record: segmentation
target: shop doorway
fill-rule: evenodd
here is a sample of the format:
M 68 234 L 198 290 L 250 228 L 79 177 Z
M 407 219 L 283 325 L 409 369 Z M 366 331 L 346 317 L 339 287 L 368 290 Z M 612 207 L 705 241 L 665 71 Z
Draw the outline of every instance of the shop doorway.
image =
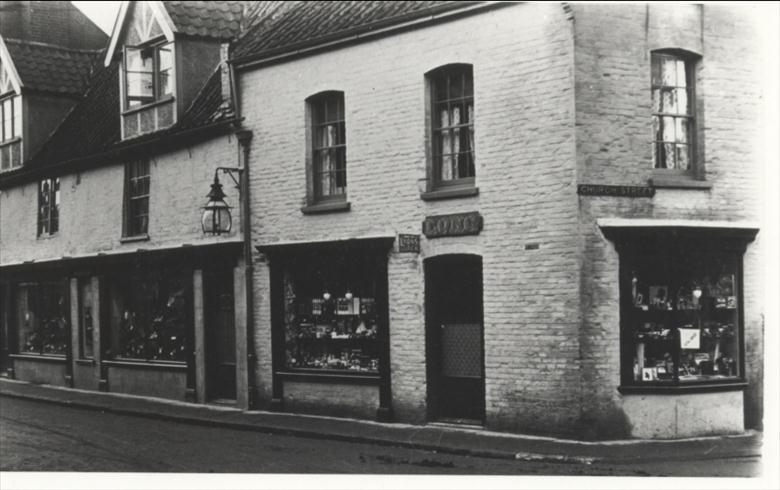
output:
M 204 278 L 204 310 L 206 346 L 206 390 L 207 398 L 212 401 L 232 401 L 236 399 L 236 345 L 234 313 L 233 277 L 232 269 L 227 268 L 208 274 Z
M 428 394 L 428 419 L 450 422 L 483 424 L 484 420 L 485 403 L 483 325 L 482 258 L 475 255 L 448 255 L 426 259 L 425 264 L 426 343 Z

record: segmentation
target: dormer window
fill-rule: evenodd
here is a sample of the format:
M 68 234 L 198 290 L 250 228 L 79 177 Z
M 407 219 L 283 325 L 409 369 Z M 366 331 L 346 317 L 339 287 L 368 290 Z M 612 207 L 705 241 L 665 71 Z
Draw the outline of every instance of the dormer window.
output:
M 9 170 L 20 166 L 22 162 L 21 151 L 22 123 L 22 116 L 21 97 L 12 93 L 8 96 L 0 96 L 0 171 Z
M 173 43 L 166 43 L 156 45 L 140 47 L 125 47 L 125 79 L 126 109 L 144 105 L 173 96 Z

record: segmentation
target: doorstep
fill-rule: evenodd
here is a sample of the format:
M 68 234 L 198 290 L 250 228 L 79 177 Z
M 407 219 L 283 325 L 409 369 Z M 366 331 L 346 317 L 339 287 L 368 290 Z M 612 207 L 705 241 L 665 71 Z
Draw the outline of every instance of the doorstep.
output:
M 218 405 L 198 404 L 123 394 L 98 392 L 51 386 L 0 378 L 0 397 L 11 397 L 78 408 L 110 412 L 124 415 L 148 417 L 167 421 L 313 438 L 413 448 L 455 454 L 507 459 L 589 464 L 597 462 L 626 463 L 651 460 L 710 459 L 729 457 L 752 457 L 761 455 L 761 433 L 752 431 L 737 435 L 705 437 L 677 440 L 627 440 L 592 442 L 496 432 L 481 427 L 475 428 L 460 425 L 430 424 L 424 426 L 401 423 L 386 423 L 364 420 L 263 411 L 244 411 L 238 408 Z

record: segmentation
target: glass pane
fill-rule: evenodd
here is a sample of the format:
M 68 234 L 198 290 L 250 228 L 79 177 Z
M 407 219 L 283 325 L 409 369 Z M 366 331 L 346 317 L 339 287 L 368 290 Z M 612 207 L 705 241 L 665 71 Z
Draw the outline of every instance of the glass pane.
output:
M 687 86 L 687 79 L 686 64 L 684 60 L 678 59 L 676 61 L 676 75 L 677 73 L 676 85 L 679 87 L 683 87 Z
M 434 101 L 440 101 L 448 99 L 448 78 L 444 76 L 439 76 L 434 79 Z
M 165 95 L 172 94 L 173 90 L 171 74 L 172 74 L 172 70 L 166 70 L 160 71 L 158 76 L 159 82 L 159 96 Z
M 470 71 L 464 75 L 464 96 L 473 97 L 474 93 L 473 86 L 473 77 Z
M 659 55 L 653 54 L 651 64 L 651 83 L 653 87 L 656 87 L 662 85 L 661 69 L 662 63 L 661 64 L 662 57 Z
M 663 145 L 666 164 L 666 168 L 672 169 L 677 168 L 675 157 L 675 145 L 672 143 L 664 143 Z
M 149 73 L 127 72 L 127 93 L 128 97 L 136 97 L 153 99 L 154 94 L 153 73 Z
M 3 124 L 2 132 L 3 134 L 3 141 L 12 139 L 13 135 L 13 129 L 12 124 L 13 120 L 12 99 L 7 99 L 2 102 Z
M 142 55 L 142 50 L 135 48 L 128 48 L 126 52 L 126 71 L 145 72 L 152 72 L 153 68 L 153 59 L 149 50 L 144 50 L 144 55 Z
M 449 99 L 458 99 L 464 97 L 464 77 L 461 73 L 450 77 L 450 88 Z
M 661 89 L 661 102 L 660 111 L 665 113 L 677 114 L 677 105 L 675 93 L 675 89 Z
M 675 121 L 676 126 L 675 133 L 676 137 L 675 141 L 679 143 L 688 143 L 688 120 L 685 118 L 676 118 Z
M 437 112 L 438 116 L 434 120 L 434 128 L 444 128 L 450 126 L 450 122 L 449 109 L 447 104 L 442 104 L 437 107 Z
M 16 95 L 13 99 L 14 123 L 13 121 L 14 129 L 14 137 L 22 137 L 22 116 L 21 97 Z
M 662 140 L 666 142 L 672 142 L 676 141 L 675 130 L 675 117 L 662 117 Z
M 160 71 L 170 70 L 173 66 L 173 55 L 172 44 L 168 43 L 159 47 L 159 53 L 158 51 L 159 61 L 159 67 Z
M 661 85 L 666 86 L 675 86 L 677 81 L 677 68 L 676 61 L 673 57 L 667 56 L 662 56 L 660 61 L 661 63 Z
M 677 168 L 684 170 L 688 170 L 690 166 L 689 157 L 689 145 L 683 145 L 677 144 L 676 149 L 677 153 L 676 154 Z
M 688 89 L 682 88 L 680 89 L 676 89 L 676 96 L 677 100 L 676 113 L 682 115 L 691 115 L 692 113 L 691 107 L 689 107 Z

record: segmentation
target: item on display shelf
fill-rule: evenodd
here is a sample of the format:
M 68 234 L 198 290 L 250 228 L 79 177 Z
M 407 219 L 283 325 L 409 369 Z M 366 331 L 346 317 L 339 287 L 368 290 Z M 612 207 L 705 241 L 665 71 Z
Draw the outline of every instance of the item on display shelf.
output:
M 657 379 L 657 369 L 655 368 L 642 368 L 642 380 L 645 381 L 653 381 Z
M 360 298 L 360 314 L 370 316 L 375 314 L 375 302 L 374 298 Z
M 736 309 L 737 305 L 737 300 L 736 296 L 727 296 L 726 301 L 726 308 L 729 309 Z
M 649 304 L 655 309 L 670 309 L 671 306 L 668 300 L 668 290 L 667 286 L 659 285 L 654 286 L 649 286 Z
M 641 293 L 637 293 L 636 297 L 634 299 L 634 305 L 643 309 L 643 310 L 647 310 L 647 305 L 644 304 L 644 298 L 642 294 Z
M 684 325 L 686 326 L 678 328 L 680 340 L 680 349 L 696 350 L 700 349 L 700 343 L 701 331 L 697 328 L 692 328 L 692 325 Z
M 312 315 L 314 315 L 318 316 L 323 314 L 323 310 L 324 300 L 319 298 L 313 298 L 311 301 L 311 309 Z
M 348 298 L 337 298 L 337 309 L 336 311 L 337 315 L 353 315 L 357 314 L 360 310 L 360 298 L 356 297 Z

